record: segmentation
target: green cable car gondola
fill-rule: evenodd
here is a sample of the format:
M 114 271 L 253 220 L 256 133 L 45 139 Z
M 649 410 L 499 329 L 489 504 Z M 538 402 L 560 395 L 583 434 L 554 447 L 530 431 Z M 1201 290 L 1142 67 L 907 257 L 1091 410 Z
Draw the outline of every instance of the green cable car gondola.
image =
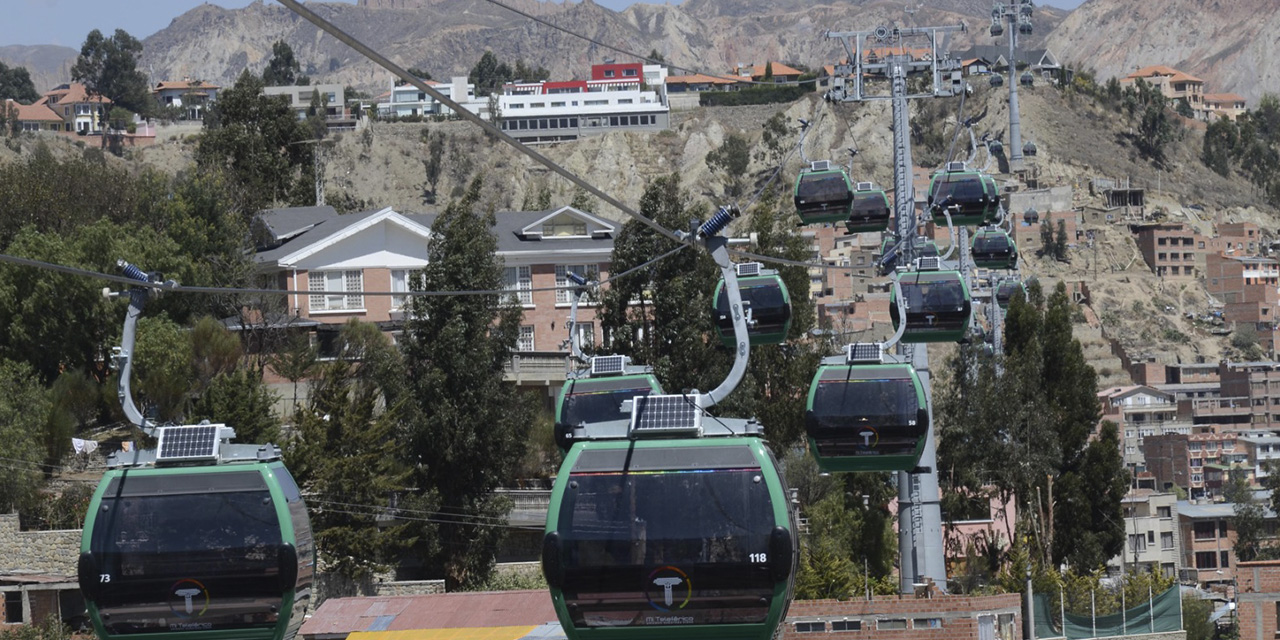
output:
M 862 471 L 905 471 L 915 467 L 922 453 L 929 427 L 926 398 L 919 378 L 911 364 L 860 364 L 826 365 L 820 367 L 810 387 L 805 423 L 810 449 L 822 469 L 831 472 Z
M 100 483 L 87 510 L 79 562 L 79 582 L 96 635 L 103 640 L 143 637 L 159 640 L 289 640 L 295 636 L 309 604 L 314 567 L 314 546 L 307 511 L 297 486 L 281 461 L 262 455 L 263 461 L 215 463 L 204 466 L 159 466 L 109 470 Z M 209 441 L 191 431 L 217 429 L 218 424 L 162 428 L 160 454 L 168 446 L 179 453 L 198 451 Z M 279 451 L 270 445 L 259 450 L 273 450 L 276 459 Z
M 1017 264 L 1018 256 L 1016 244 L 1007 232 L 999 229 L 988 228 L 978 230 L 974 235 L 971 245 L 971 254 L 974 264 L 979 267 L 998 269 L 1014 269 Z
M 555 422 L 555 440 L 563 452 L 567 452 L 574 442 L 573 432 L 576 427 L 588 424 L 594 425 L 609 422 L 626 422 L 630 420 L 630 410 L 626 403 L 636 397 L 661 394 L 662 390 L 655 376 L 647 373 L 643 374 L 570 379 L 565 381 L 557 399 Z
M 737 265 L 738 284 L 745 310 L 748 314 L 748 331 L 751 345 L 778 344 L 784 342 L 791 325 L 791 306 L 788 289 L 780 276 L 769 270 L 761 270 L 759 263 L 743 263 Z M 725 281 L 721 278 L 714 293 L 716 326 L 722 342 L 730 346 L 734 345 L 733 332 L 733 319 L 729 309 L 728 295 L 724 290 Z
M 966 170 L 961 162 L 948 163 L 947 169 L 934 174 L 930 185 L 927 204 L 935 224 L 946 225 L 946 212 L 950 213 L 952 225 L 960 226 L 973 226 L 993 222 L 997 216 L 1000 198 L 994 179 L 978 171 Z
M 891 217 L 891 208 L 884 190 L 876 188 L 871 182 L 859 182 L 854 192 L 852 208 L 846 224 L 848 233 L 860 233 L 884 231 L 888 227 Z
M 849 218 L 855 196 L 849 178 L 843 170 L 827 161 L 817 161 L 801 172 L 797 179 L 794 191 L 794 203 L 802 224 L 813 224 L 844 221 Z
M 890 314 L 895 331 L 903 321 L 899 314 L 897 302 L 897 289 L 901 289 L 906 313 L 905 328 L 901 341 L 905 343 L 956 342 L 963 337 L 970 323 L 971 311 L 971 299 L 968 287 L 960 273 L 955 271 L 927 270 L 917 270 L 901 274 L 899 285 L 891 295 Z
M 618 639 L 715 640 L 770 640 L 785 617 L 795 573 L 798 539 L 786 487 L 771 453 L 761 440 L 750 436 L 695 439 L 593 441 L 578 443 L 570 451 L 558 475 L 549 509 L 541 561 L 561 626 L 568 640 Z
M 1011 279 L 1002 281 L 997 287 L 995 295 L 998 306 L 1002 309 L 1007 309 L 1012 299 L 1016 296 L 1026 299 L 1026 289 L 1021 281 Z

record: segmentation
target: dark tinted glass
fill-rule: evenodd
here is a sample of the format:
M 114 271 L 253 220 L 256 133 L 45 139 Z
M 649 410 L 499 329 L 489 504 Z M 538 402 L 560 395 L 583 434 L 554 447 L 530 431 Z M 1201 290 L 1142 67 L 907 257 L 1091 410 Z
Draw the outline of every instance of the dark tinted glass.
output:
M 277 623 L 283 592 L 278 583 L 281 528 L 267 488 L 195 494 L 161 493 L 130 495 L 127 478 L 122 493 L 109 491 L 98 511 L 90 546 L 98 565 L 102 589 L 97 604 L 109 634 L 270 627 Z
M 791 317 L 791 310 L 789 300 L 776 280 L 770 279 L 764 281 L 740 279 L 740 293 L 744 303 L 748 306 L 755 324 L 748 327 L 752 333 L 765 333 L 779 331 Z M 717 298 L 717 323 L 723 330 L 731 333 L 733 324 L 732 316 L 729 311 L 728 293 L 722 287 Z
M 664 472 L 572 474 L 559 514 L 559 531 L 564 543 L 564 595 L 575 627 L 759 623 L 767 617 L 775 586 L 768 569 L 769 538 L 775 524 L 769 492 L 760 468 Z
M 977 236 L 974 242 L 973 251 L 981 253 L 1008 253 L 1010 249 L 1008 239 L 1004 234 L 983 234 Z
M 914 382 L 909 378 L 859 379 L 866 374 L 854 377 L 820 380 L 814 399 L 812 411 L 820 427 L 847 427 L 854 426 L 887 427 L 906 427 L 916 425 L 919 405 Z
M 861 218 L 887 218 L 889 215 L 889 207 L 884 195 L 879 192 L 868 192 L 855 194 L 853 213 L 854 217 Z
M 827 173 L 825 174 L 805 174 L 800 179 L 795 196 L 797 205 L 828 203 L 848 203 L 850 199 L 850 194 L 848 182 L 841 173 Z
M 964 292 L 962 284 L 956 280 L 930 281 L 922 279 L 918 281 L 905 279 L 901 283 L 901 288 L 909 312 L 949 311 L 962 309 L 964 304 Z
M 623 403 L 637 396 L 649 396 L 652 392 L 652 387 L 639 380 L 631 380 L 622 388 L 603 389 L 584 383 L 575 385 L 563 396 L 560 418 L 562 424 L 575 425 L 625 419 L 629 419 L 630 415 L 622 411 Z

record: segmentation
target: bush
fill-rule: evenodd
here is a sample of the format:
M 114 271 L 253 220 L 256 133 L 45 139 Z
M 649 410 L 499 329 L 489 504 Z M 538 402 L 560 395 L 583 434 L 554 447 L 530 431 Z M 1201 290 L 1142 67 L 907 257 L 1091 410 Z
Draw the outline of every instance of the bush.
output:
M 727 92 L 713 91 L 704 92 L 700 95 L 699 102 L 701 106 L 729 106 L 752 105 L 792 102 L 801 98 L 812 90 L 812 85 L 784 85 L 775 87 L 758 87 L 736 91 Z

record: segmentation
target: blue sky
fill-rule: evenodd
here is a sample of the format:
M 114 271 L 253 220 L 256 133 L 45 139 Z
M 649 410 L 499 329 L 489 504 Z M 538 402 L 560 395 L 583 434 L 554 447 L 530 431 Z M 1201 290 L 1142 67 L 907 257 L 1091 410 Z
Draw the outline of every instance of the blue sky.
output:
M 41 44 L 56 44 L 78 49 L 88 33 L 95 28 L 108 34 L 121 27 L 140 40 L 167 26 L 172 19 L 203 2 L 199 0 L 67 0 L 2 0 L 6 4 L 5 19 L 0 21 L 0 46 L 16 44 L 30 45 Z M 1066 8 L 1075 8 L 1085 0 L 1039 0 L 1040 3 Z M 595 0 L 601 5 L 619 10 L 633 4 L 636 0 Z M 253 0 L 214 0 L 212 4 L 232 8 L 247 6 Z

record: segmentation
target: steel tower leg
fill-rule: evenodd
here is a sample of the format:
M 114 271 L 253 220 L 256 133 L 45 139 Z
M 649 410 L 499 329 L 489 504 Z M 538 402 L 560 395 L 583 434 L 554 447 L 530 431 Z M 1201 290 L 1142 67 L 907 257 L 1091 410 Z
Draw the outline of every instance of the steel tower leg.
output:
M 923 473 L 898 472 L 899 514 L 900 593 L 913 593 L 916 582 L 929 577 L 942 589 L 946 588 L 947 578 L 942 533 L 936 458 L 936 442 L 931 428 L 918 466 Z M 904 64 L 892 65 L 895 204 L 896 227 L 902 252 L 899 264 L 907 264 L 914 258 L 912 238 L 917 235 L 917 228 L 912 171 L 913 167 L 909 135 L 910 131 L 906 81 L 907 70 Z M 920 377 L 929 406 L 929 422 L 933 426 L 931 384 L 927 348 L 901 345 L 898 353 L 909 355 Z
M 1010 173 L 1023 169 L 1023 157 L 1018 100 L 1018 86 L 1019 80 L 1016 67 L 1016 43 L 1018 35 L 1018 24 L 1015 17 L 1009 21 L 1009 85 L 1010 89 L 1009 98 L 1010 124 Z M 1017 15 L 1013 12 L 1012 17 Z

